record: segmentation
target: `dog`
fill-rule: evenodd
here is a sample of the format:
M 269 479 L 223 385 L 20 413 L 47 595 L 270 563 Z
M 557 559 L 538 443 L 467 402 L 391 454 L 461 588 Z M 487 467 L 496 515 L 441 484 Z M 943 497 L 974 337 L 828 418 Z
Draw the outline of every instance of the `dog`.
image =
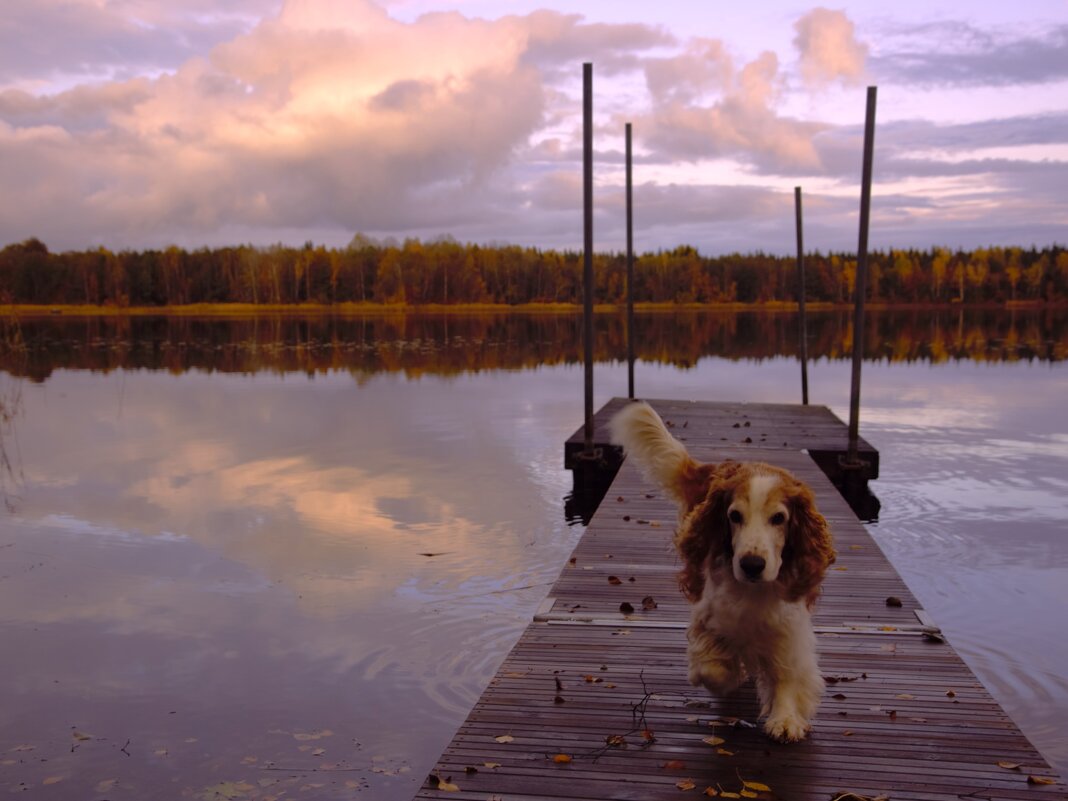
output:
M 761 702 L 765 734 L 780 742 L 799 742 L 808 734 L 825 685 L 818 666 L 811 615 L 825 571 L 836 560 L 831 533 L 824 517 L 817 510 L 811 489 L 783 469 L 761 462 L 698 463 L 647 403 L 635 401 L 616 414 L 609 423 L 613 443 L 621 446 L 648 479 L 666 489 L 678 503 L 680 519 L 674 542 L 683 563 L 679 578 L 681 590 L 692 604 L 688 635 L 689 682 L 719 695 L 728 694 L 753 675 Z

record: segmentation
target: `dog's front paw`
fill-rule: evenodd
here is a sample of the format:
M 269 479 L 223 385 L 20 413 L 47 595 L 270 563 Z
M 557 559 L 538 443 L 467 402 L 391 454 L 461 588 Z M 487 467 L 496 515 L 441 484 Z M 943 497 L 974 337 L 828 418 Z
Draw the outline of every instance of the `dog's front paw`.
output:
M 772 739 L 784 743 L 796 742 L 804 739 L 812 727 L 807 720 L 798 715 L 773 715 L 765 722 L 764 729 L 765 733 Z

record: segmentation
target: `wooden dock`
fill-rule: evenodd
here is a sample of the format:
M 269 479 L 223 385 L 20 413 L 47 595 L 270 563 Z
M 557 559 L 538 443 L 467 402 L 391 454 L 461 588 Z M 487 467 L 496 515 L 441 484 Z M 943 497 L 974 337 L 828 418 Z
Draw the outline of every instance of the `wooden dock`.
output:
M 845 451 L 845 426 L 823 407 L 651 402 L 697 459 L 759 459 L 786 467 L 811 485 L 834 533 L 839 559 L 829 572 L 815 617 L 821 669 L 829 686 L 808 740 L 784 746 L 766 739 L 759 726 L 755 691 L 750 683 L 729 699 L 718 699 L 686 682 L 685 630 L 689 610 L 676 585 L 677 562 L 671 543 L 676 515 L 674 505 L 625 463 L 544 603 L 448 747 L 416 798 L 547 801 L 551 799 L 680 799 L 703 796 L 785 799 L 1003 799 L 1066 798 L 1065 786 L 953 650 L 806 449 L 830 455 Z M 598 429 L 623 401 L 616 399 L 598 413 Z M 877 473 L 877 452 L 865 443 L 860 452 Z

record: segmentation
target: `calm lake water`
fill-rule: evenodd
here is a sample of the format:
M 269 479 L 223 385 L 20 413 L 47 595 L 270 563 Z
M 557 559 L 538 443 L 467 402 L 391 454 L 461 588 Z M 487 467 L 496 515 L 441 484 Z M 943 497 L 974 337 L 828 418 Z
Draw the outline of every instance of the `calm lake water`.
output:
M 23 320 L 24 350 L 4 350 L 0 363 L 0 432 L 9 467 L 0 469 L 5 508 L 0 517 L 0 793 L 25 790 L 42 799 L 349 797 L 409 800 L 542 599 L 582 531 L 564 517 L 571 476 L 562 469 L 564 440 L 581 424 L 583 383 L 577 317 L 500 316 L 467 318 Z M 1068 313 L 954 311 L 871 314 L 863 382 L 862 434 L 881 452 L 882 476 L 872 486 L 883 507 L 871 531 L 951 642 L 1062 775 L 1068 774 L 1068 645 L 1062 620 L 1068 597 Z M 637 394 L 641 396 L 797 403 L 800 386 L 793 315 L 689 314 L 641 317 Z M 811 320 L 811 401 L 849 413 L 849 315 L 825 312 Z M 627 392 L 622 330 L 618 317 L 598 318 L 596 403 Z

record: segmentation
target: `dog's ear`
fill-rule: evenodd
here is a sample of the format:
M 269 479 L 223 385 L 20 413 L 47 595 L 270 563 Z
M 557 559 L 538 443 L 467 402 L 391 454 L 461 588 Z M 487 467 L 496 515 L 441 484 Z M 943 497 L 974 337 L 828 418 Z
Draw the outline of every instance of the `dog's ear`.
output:
M 819 586 L 827 569 L 836 559 L 831 533 L 826 521 L 816 508 L 814 496 L 808 487 L 795 479 L 792 484 L 787 502 L 790 510 L 790 519 L 783 554 L 783 564 L 779 579 L 785 587 L 788 600 L 804 599 L 808 607 L 814 606 L 819 594 Z
M 686 498 L 694 498 L 686 510 L 675 537 L 675 545 L 684 563 L 679 576 L 680 587 L 689 601 L 696 601 L 702 596 L 705 580 L 705 566 L 709 561 L 729 563 L 733 555 L 730 528 L 727 515 L 743 466 L 734 462 L 725 462 L 718 465 L 700 465 L 697 469 L 700 474 L 692 476 L 686 491 Z

